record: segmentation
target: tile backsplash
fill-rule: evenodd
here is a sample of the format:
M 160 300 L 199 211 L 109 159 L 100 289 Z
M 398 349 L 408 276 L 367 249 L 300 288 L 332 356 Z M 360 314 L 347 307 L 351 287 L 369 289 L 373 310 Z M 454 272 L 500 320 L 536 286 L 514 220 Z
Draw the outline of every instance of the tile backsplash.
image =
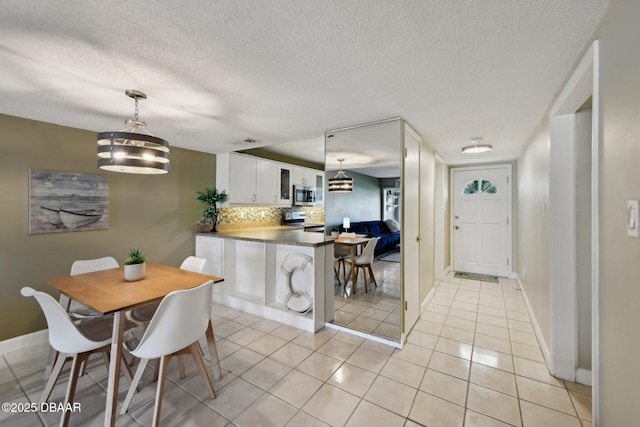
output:
M 232 207 L 230 208 L 220 208 L 218 219 L 218 230 L 226 230 L 240 228 L 246 228 L 272 226 L 277 226 L 282 224 L 283 212 L 294 209 L 298 211 L 302 211 L 306 213 L 307 222 L 324 223 L 324 207 L 298 207 L 294 208 L 288 207 Z

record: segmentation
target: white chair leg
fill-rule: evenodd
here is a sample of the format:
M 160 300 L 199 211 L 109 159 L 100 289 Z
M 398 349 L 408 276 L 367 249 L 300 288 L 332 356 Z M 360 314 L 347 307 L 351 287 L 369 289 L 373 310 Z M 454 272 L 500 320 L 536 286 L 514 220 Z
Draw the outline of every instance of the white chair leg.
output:
M 139 365 L 134 376 L 130 387 L 123 404 L 121 411 L 121 415 L 125 414 L 131 402 L 133 395 L 136 391 L 138 387 L 140 381 L 146 367 L 150 359 L 140 359 Z
M 157 427 L 159 424 L 162 404 L 162 400 L 166 375 L 166 369 L 172 355 L 167 355 L 160 358 L 160 363 L 159 374 L 154 411 L 153 421 L 152 426 Z
M 40 402 L 43 403 L 47 402 L 60 374 L 63 367 L 66 362 L 67 358 L 67 354 L 58 353 L 56 362 L 52 369 L 50 374 L 49 379 L 43 392 Z

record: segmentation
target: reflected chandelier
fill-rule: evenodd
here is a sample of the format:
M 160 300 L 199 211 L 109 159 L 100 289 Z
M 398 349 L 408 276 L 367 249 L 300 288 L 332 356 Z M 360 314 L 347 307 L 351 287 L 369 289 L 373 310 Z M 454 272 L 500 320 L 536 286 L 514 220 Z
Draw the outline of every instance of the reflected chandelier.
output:
M 340 163 L 340 168 L 336 176 L 328 180 L 328 192 L 353 192 L 353 179 L 346 176 L 345 172 L 342 168 L 342 163 L 345 159 L 337 159 Z
M 135 90 L 126 90 L 125 94 L 135 100 L 135 113 L 134 118 L 125 120 L 126 128 L 120 131 L 97 133 L 98 155 L 98 167 L 104 170 L 118 172 L 140 174 L 163 174 L 168 173 L 170 164 L 169 151 L 169 143 L 165 140 L 154 136 L 145 129 L 146 123 L 138 119 L 138 99 L 146 99 L 146 94 Z

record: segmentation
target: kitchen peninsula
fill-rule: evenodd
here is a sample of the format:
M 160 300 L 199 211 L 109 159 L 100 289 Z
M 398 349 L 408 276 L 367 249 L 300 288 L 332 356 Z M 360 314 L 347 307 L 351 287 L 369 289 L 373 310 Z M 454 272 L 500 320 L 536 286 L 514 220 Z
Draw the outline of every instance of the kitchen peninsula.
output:
M 196 256 L 207 259 L 204 273 L 224 277 L 224 282 L 214 288 L 213 301 L 314 333 L 324 327 L 327 310 L 325 301 L 333 301 L 333 272 L 332 263 L 325 260 L 333 260 L 333 240 L 322 233 L 310 233 L 299 230 L 288 230 L 283 227 L 267 227 L 261 228 L 228 230 L 214 233 L 202 233 L 196 235 Z M 333 316 L 333 307 L 329 307 L 330 311 Z

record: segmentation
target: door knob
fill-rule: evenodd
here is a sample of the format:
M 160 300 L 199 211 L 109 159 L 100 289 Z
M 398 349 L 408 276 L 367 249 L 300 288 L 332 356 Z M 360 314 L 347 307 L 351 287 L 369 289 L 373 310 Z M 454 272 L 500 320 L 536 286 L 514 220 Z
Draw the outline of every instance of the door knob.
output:
M 417 242 L 421 242 L 422 240 L 421 236 L 417 236 L 416 239 Z
M 457 230 L 462 229 L 458 226 L 453 227 Z

